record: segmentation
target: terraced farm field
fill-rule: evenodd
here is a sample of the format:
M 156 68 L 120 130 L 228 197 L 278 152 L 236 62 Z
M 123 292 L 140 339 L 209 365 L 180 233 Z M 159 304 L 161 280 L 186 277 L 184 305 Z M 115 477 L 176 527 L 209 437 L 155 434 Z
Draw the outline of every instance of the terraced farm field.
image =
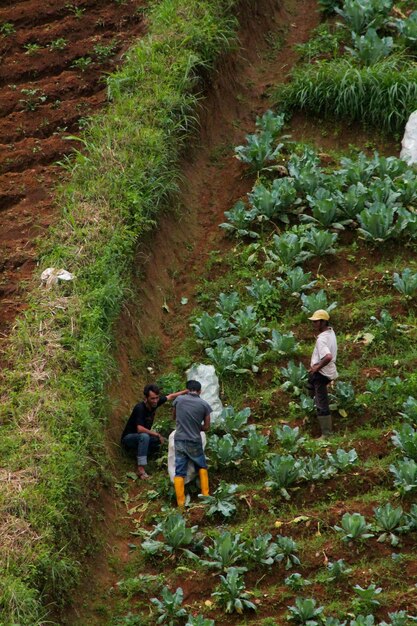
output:
M 96 112 L 106 101 L 105 75 L 115 67 L 132 40 L 141 37 L 146 29 L 144 14 L 145 3 L 137 0 L 116 1 L 92 0 L 73 2 L 63 0 L 28 1 L 0 3 L 0 166 L 0 342 L 5 337 L 18 311 L 24 307 L 25 280 L 30 282 L 37 258 L 35 239 L 43 234 L 57 216 L 57 208 L 54 204 L 53 189 L 64 173 L 56 164 L 80 144 L 67 138 L 76 134 L 88 123 L 88 117 Z

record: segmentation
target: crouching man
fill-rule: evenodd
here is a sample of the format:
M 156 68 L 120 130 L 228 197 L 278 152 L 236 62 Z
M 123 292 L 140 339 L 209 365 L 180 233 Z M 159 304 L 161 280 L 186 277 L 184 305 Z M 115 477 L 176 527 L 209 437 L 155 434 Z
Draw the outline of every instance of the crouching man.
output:
M 140 479 L 147 480 L 150 478 L 146 471 L 146 467 L 149 455 L 157 453 L 162 443 L 165 441 L 163 436 L 157 431 L 153 429 L 153 424 L 157 408 L 166 402 L 175 399 L 183 394 L 189 394 L 187 389 L 165 396 L 160 394 L 160 390 L 158 386 L 154 384 L 149 384 L 144 387 L 144 400 L 135 405 L 121 436 L 121 445 L 126 449 L 135 450 L 137 457 L 137 472 Z
M 187 463 L 191 460 L 199 474 L 202 495 L 209 495 L 209 487 L 207 465 L 201 439 L 201 431 L 208 431 L 210 427 L 210 416 L 212 409 L 208 403 L 200 397 L 201 385 L 198 381 L 190 380 L 186 383 L 187 394 L 175 399 L 173 405 L 173 417 L 176 421 L 176 431 L 174 436 L 175 450 L 175 471 L 174 484 L 178 507 L 183 508 L 185 503 L 184 480 L 187 474 Z

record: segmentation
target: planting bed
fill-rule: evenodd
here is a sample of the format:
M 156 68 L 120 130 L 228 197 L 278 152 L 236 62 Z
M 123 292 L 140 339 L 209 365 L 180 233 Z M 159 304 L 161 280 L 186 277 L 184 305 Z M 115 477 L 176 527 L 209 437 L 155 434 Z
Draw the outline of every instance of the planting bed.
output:
M 37 257 L 35 239 L 43 234 L 58 215 L 58 209 L 54 203 L 53 189 L 61 177 L 63 170 L 55 163 L 80 145 L 66 137 L 74 135 L 87 123 L 87 118 L 105 104 L 106 98 L 105 74 L 113 70 L 132 41 L 144 34 L 146 27 L 143 10 L 146 3 L 142 0 L 107 1 L 103 0 L 85 0 L 78 2 L 28 0 L 20 2 L 1 2 L 0 11 L 0 90 L 0 214 L 1 218 L 0 243 L 0 342 L 4 339 L 18 311 L 24 307 L 25 281 L 30 281 Z

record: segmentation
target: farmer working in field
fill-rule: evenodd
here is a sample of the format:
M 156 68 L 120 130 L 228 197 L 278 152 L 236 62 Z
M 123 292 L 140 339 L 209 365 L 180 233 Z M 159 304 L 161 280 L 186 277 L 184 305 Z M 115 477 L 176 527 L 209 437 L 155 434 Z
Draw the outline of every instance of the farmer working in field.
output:
M 201 385 L 197 380 L 190 380 L 185 384 L 189 394 L 176 398 L 173 404 L 173 417 L 176 421 L 176 429 L 174 437 L 175 449 L 175 471 L 174 484 L 178 507 L 183 508 L 185 503 L 184 480 L 187 474 L 187 467 L 190 459 L 199 473 L 202 495 L 209 495 L 209 488 L 207 466 L 202 444 L 201 431 L 208 431 L 210 427 L 210 416 L 212 409 L 208 403 L 200 397 Z
M 149 479 L 146 469 L 148 455 L 153 454 L 159 451 L 160 446 L 164 441 L 164 437 L 156 431 L 152 430 L 156 409 L 167 401 L 173 400 L 184 394 L 188 394 L 188 389 L 166 395 L 161 395 L 159 387 L 154 384 L 147 384 L 144 389 L 144 401 L 135 405 L 121 436 L 121 443 L 124 448 L 129 449 L 134 449 L 137 454 L 137 472 L 140 479 L 145 480 Z
M 336 366 L 337 350 L 337 342 L 335 334 L 333 330 L 329 325 L 329 314 L 324 310 L 318 310 L 309 318 L 313 323 L 317 338 L 310 364 L 308 386 L 311 395 L 314 399 L 319 423 L 321 428 L 322 436 L 324 437 L 332 433 L 332 419 L 330 413 L 328 398 L 327 385 L 338 377 Z

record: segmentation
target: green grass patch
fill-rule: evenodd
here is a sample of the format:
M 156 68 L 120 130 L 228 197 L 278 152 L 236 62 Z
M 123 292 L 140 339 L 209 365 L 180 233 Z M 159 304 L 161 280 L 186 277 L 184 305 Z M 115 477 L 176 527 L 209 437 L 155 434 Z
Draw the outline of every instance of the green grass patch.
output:
M 89 124 L 74 155 L 65 160 L 71 181 L 61 190 L 62 219 L 43 245 L 41 267 L 66 267 L 77 276 L 72 284 L 36 290 L 12 337 L 9 358 L 14 368 L 3 375 L 1 426 L 2 430 L 2 467 L 12 478 L 1 485 L 1 546 L 0 609 L 3 625 L 22 623 L 37 625 L 55 604 L 63 604 L 77 578 L 84 544 L 92 535 L 95 517 L 90 503 L 98 493 L 99 485 L 106 479 L 103 422 L 107 412 L 105 387 L 116 370 L 110 355 L 113 347 L 112 327 L 129 287 L 131 266 L 138 240 L 153 228 L 158 215 L 178 189 L 178 159 L 189 131 L 196 127 L 195 106 L 202 88 L 200 76 L 211 68 L 219 54 L 234 45 L 237 21 L 232 12 L 236 3 L 220 0 L 212 2 L 163 0 L 149 12 L 149 34 L 129 51 L 122 69 L 108 78 L 109 107 Z M 149 357 L 155 357 L 158 345 L 147 345 Z

